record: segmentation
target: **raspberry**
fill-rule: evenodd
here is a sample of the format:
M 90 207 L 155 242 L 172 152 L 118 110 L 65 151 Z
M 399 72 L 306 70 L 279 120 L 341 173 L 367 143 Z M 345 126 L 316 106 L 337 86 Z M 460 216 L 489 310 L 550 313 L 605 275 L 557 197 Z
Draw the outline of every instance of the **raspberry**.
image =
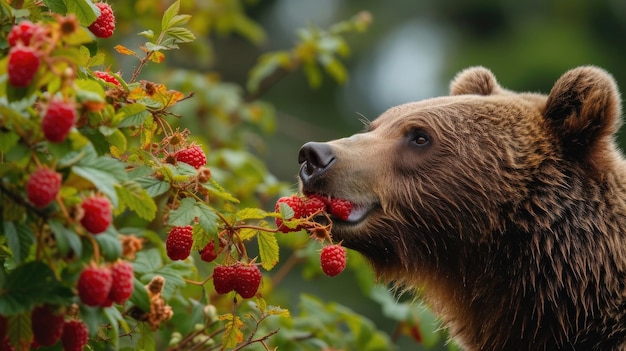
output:
M 322 269 L 326 275 L 332 277 L 337 275 L 345 269 L 346 263 L 347 258 L 345 249 L 339 245 L 330 245 L 323 248 L 321 252 L 320 260 Z
M 100 16 L 87 28 L 97 37 L 102 38 L 106 38 L 110 37 L 113 33 L 115 29 L 115 17 L 110 5 L 106 3 L 101 3 L 94 4 L 100 9 Z
M 39 24 L 33 24 L 32 22 L 27 20 L 23 20 L 18 24 L 12 27 L 7 39 L 10 47 L 13 47 L 17 45 L 18 41 L 22 43 L 23 45 L 28 46 L 34 33 L 38 30 L 42 28 Z
M 30 175 L 26 185 L 26 192 L 28 200 L 35 206 L 41 208 L 48 206 L 55 198 L 60 188 L 62 179 L 61 175 L 48 168 L 39 168 Z
M 215 290 L 218 294 L 226 294 L 235 289 L 235 277 L 236 271 L 234 266 L 216 266 L 214 269 L 212 276 L 213 276 L 213 282 Z
M 166 240 L 166 249 L 168 257 L 172 260 L 182 260 L 186 259 L 190 255 L 193 243 L 192 232 L 192 225 L 188 225 L 183 227 L 173 227 L 170 231 L 168 236 Z
M 188 148 L 180 150 L 175 153 L 175 159 L 179 162 L 183 162 L 188 164 L 192 166 L 197 169 L 198 169 L 206 165 L 206 157 L 204 152 L 199 145 L 193 145 Z
M 27 87 L 33 79 L 40 65 L 40 59 L 33 48 L 21 45 L 17 45 L 10 50 L 8 61 L 8 69 L 9 83 L 15 87 Z
M 76 119 L 76 111 L 72 105 L 72 104 L 59 99 L 54 99 L 50 101 L 47 111 L 42 120 L 42 128 L 44 135 L 49 142 L 59 143 L 64 141 L 67 137 Z
M 51 305 L 42 305 L 34 308 L 31 314 L 31 323 L 33 336 L 36 343 L 42 346 L 52 346 L 61 338 L 65 321 L 64 314 L 54 310 Z
M 216 259 L 218 255 L 223 247 L 223 245 L 220 241 L 220 245 L 218 250 L 216 250 L 214 241 L 210 241 L 200 252 L 200 255 L 202 260 L 206 262 L 211 262 Z
M 107 298 L 116 303 L 122 304 L 131 297 L 133 290 L 133 267 L 129 262 L 120 260 L 111 265 L 112 285 Z
M 244 298 L 249 298 L 253 297 L 256 293 L 259 287 L 262 277 L 261 273 L 259 269 L 256 265 L 252 264 L 250 265 L 237 265 L 235 268 L 235 279 L 234 290 L 240 295 Z
M 119 87 L 121 86 L 120 82 L 112 75 L 110 73 L 101 71 L 93 71 L 94 75 L 98 78 L 107 82 L 114 84 Z
M 88 340 L 88 331 L 87 327 L 84 322 L 76 320 L 70 320 L 65 323 L 61 340 L 62 340 L 63 351 L 82 351 Z
M 78 280 L 77 286 L 79 298 L 85 305 L 92 306 L 102 306 L 107 302 L 112 283 L 112 275 L 111 270 L 107 267 L 99 267 L 91 265 L 93 266 L 86 267 L 81 274 Z
M 348 219 L 353 207 L 352 203 L 348 201 L 343 199 L 333 198 L 330 202 L 329 207 L 330 213 L 334 216 L 344 221 Z
M 111 205 L 109 201 L 105 196 L 99 195 L 92 195 L 84 200 L 81 205 L 84 213 L 80 221 L 81 225 L 88 231 L 93 234 L 98 234 L 105 231 L 111 223 L 112 220 Z
M 303 200 L 299 197 L 294 195 L 289 197 L 282 197 L 277 200 L 275 207 L 275 211 L 279 212 L 280 207 L 280 203 L 284 203 L 288 205 L 294 212 L 293 218 L 302 218 L 304 213 L 304 205 Z M 293 232 L 301 230 L 300 225 L 296 228 L 289 228 L 283 224 L 283 220 L 280 218 L 275 218 L 275 222 L 277 227 L 281 232 L 286 233 Z
M 303 217 L 307 217 L 312 215 L 317 212 L 326 211 L 326 204 L 321 197 L 317 196 L 311 196 L 304 200 L 303 205 Z

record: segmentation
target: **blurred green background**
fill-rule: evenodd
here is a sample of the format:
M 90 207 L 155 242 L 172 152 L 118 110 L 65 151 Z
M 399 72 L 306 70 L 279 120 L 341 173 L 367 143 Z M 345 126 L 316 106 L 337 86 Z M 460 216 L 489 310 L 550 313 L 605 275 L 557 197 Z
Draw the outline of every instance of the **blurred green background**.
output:
M 624 63 L 626 45 L 626 0 L 530 0 L 526 1 L 498 0 L 469 1 L 463 0 L 308 0 L 206 1 L 196 0 L 197 4 L 218 10 L 227 4 L 245 5 L 245 14 L 263 28 L 266 37 L 255 36 L 253 28 L 246 27 L 239 33 L 220 35 L 218 30 L 203 36 L 203 22 L 196 23 L 198 40 L 193 47 L 184 47 L 167 58 L 166 65 L 197 71 L 200 75 L 218 72 L 221 80 L 245 85 L 249 71 L 261 53 L 291 48 L 295 41 L 297 29 L 312 24 L 324 28 L 364 10 L 371 12 L 374 21 L 367 32 L 347 37 L 352 53 L 344 62 L 350 72 L 346 84 L 338 84 L 326 75 L 320 88 L 311 90 L 303 73 L 299 72 L 286 76 L 262 98 L 276 108 L 276 129 L 262 142 L 250 139 L 249 146 L 265 162 L 271 173 L 296 187 L 297 157 L 299 146 L 308 141 L 323 141 L 350 135 L 361 130 L 363 117 L 371 120 L 393 105 L 447 94 L 449 82 L 458 71 L 473 65 L 482 65 L 492 70 L 503 87 L 513 90 L 548 93 L 556 79 L 567 70 L 580 65 L 598 65 L 613 74 L 619 85 L 626 86 L 626 70 Z M 396 324 L 382 316 L 378 304 L 358 294 L 353 271 L 334 279 L 323 277 L 310 281 L 300 279 L 299 271 L 292 271 L 276 294 L 295 301 L 298 292 L 307 292 L 341 303 L 374 320 L 377 326 L 391 335 Z M 128 48 L 141 40 L 133 34 L 143 28 L 140 17 L 122 23 L 116 34 Z M 147 6 L 166 7 L 168 1 L 136 1 L 132 3 L 110 0 L 120 11 L 118 16 L 133 18 L 135 9 Z M 409 337 L 399 339 L 398 350 L 421 350 Z M 113 69 L 131 73 L 134 62 L 122 59 Z M 207 18 L 206 26 L 214 24 Z

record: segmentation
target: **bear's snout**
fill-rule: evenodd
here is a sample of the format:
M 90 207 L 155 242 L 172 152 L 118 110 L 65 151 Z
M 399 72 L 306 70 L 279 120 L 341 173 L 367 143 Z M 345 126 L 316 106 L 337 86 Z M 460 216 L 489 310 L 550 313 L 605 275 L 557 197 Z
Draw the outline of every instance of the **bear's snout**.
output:
M 311 179 L 323 173 L 332 166 L 336 158 L 330 145 L 318 142 L 308 142 L 303 145 L 299 151 L 298 161 L 301 165 L 299 175 L 302 181 L 305 183 Z

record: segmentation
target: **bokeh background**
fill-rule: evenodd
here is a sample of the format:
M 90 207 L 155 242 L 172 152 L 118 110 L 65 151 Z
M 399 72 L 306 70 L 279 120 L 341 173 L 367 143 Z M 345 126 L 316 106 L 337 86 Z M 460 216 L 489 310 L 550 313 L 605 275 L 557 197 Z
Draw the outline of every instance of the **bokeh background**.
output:
M 199 30 L 196 45 L 167 57 L 166 65 L 208 74 L 219 73 L 219 79 L 245 85 L 250 70 L 263 52 L 292 48 L 296 38 L 296 30 L 311 24 L 324 28 L 364 10 L 371 12 L 373 21 L 367 32 L 346 36 L 352 52 L 344 61 L 350 76 L 344 84 L 339 84 L 326 75 L 320 88 L 311 89 L 304 74 L 298 72 L 286 76 L 262 98 L 276 108 L 275 128 L 263 141 L 250 141 L 250 148 L 265 162 L 271 173 L 296 188 L 297 158 L 299 146 L 308 141 L 323 141 L 349 135 L 363 129 L 362 118 L 371 120 L 393 105 L 447 94 L 449 82 L 458 71 L 473 65 L 482 65 L 492 70 L 502 86 L 512 90 L 548 93 L 552 85 L 565 71 L 580 65 L 598 65 L 613 74 L 619 85 L 626 87 L 626 0 L 476 0 L 272 0 L 243 1 L 196 0 L 199 5 L 220 9 L 225 4 L 244 6 L 246 15 L 264 29 L 266 35 L 252 40 L 246 33 L 221 35 L 216 30 L 205 35 Z M 392 334 L 396 325 L 383 316 L 378 305 L 358 294 L 352 272 L 335 279 L 302 280 L 295 269 L 286 279 L 281 293 L 287 300 L 302 290 L 339 302 L 372 319 L 380 329 Z M 124 45 L 134 47 L 136 28 L 120 28 L 118 36 L 128 35 Z M 398 350 L 422 350 L 409 337 L 398 340 Z M 120 16 L 133 16 L 133 7 L 116 0 L 110 0 L 114 7 L 119 2 Z M 169 2 L 135 0 L 135 9 L 159 3 L 163 6 Z M 119 69 L 132 71 L 132 64 L 121 61 Z

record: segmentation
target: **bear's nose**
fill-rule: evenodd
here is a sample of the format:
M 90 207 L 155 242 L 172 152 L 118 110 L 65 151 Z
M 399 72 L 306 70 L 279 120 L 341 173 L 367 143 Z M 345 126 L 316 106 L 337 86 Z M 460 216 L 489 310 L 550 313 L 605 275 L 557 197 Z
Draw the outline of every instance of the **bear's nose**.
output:
M 311 142 L 307 142 L 299 150 L 298 162 L 302 165 L 300 171 L 300 176 L 303 181 L 306 181 L 315 175 L 323 173 L 327 169 L 328 169 L 335 159 L 332 148 L 327 143 Z

